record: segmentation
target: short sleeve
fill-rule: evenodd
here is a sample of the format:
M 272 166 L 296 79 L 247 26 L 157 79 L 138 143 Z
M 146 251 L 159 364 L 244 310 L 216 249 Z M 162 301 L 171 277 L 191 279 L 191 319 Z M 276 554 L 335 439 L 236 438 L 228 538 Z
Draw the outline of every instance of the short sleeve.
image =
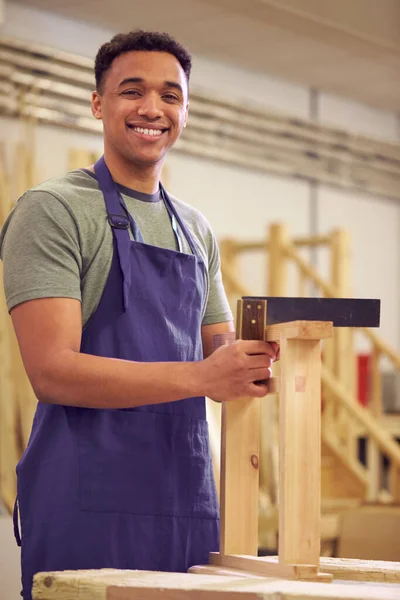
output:
M 81 300 L 81 280 L 82 260 L 80 248 L 78 228 L 72 214 L 59 198 L 49 192 L 37 190 L 30 190 L 21 197 L 6 221 L 0 236 L 0 252 L 4 265 L 3 273 L 5 294 L 9 311 L 18 304 L 29 300 L 48 297 L 66 297 Z
M 220 264 L 220 256 L 217 241 L 211 231 L 208 234 L 207 245 L 208 249 L 209 287 L 209 293 L 208 300 L 202 325 L 206 325 L 229 321 L 233 319 L 232 313 L 227 299 L 222 280 Z

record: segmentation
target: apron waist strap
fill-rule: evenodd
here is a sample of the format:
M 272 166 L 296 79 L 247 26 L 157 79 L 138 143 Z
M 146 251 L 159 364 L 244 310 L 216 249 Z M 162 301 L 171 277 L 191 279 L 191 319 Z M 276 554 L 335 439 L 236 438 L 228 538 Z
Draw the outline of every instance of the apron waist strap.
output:
M 13 523 L 14 535 L 18 546 L 21 546 L 21 537 L 19 527 L 18 516 L 19 518 L 18 502 L 18 498 L 16 498 L 14 506 L 13 515 Z

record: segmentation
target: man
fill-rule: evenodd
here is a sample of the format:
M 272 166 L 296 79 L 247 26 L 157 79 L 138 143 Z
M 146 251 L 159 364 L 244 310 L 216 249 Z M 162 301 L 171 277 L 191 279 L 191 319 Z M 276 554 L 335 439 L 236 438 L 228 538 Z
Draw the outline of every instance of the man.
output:
M 191 58 L 187 51 L 167 34 L 137 31 L 118 35 L 100 48 L 95 61 L 96 89 L 92 97 L 92 113 L 104 126 L 104 156 L 93 167 L 77 170 L 37 186 L 23 195 L 5 224 L 0 239 L 7 299 L 27 374 L 39 401 L 28 448 L 18 466 L 18 504 L 21 522 L 23 598 L 30 599 L 33 574 L 39 571 L 112 567 L 117 568 L 184 571 L 194 564 L 207 562 L 208 552 L 218 550 L 218 507 L 211 465 L 204 395 L 218 401 L 232 401 L 243 396 L 264 396 L 267 388 L 254 382 L 268 378 L 277 347 L 263 342 L 241 341 L 212 353 L 212 336 L 233 330 L 231 315 L 222 286 L 217 245 L 207 222 L 198 211 L 167 194 L 159 182 L 166 153 L 174 145 L 187 121 Z

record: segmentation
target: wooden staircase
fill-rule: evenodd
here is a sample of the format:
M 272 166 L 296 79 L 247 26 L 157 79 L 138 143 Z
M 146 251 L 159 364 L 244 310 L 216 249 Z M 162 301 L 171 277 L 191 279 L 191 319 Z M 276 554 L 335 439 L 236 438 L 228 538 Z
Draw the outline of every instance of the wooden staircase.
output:
M 338 452 L 337 447 L 328 436 L 322 433 L 321 481 L 321 495 L 323 500 L 340 499 L 344 501 L 348 499 L 352 499 L 363 500 L 366 496 L 368 483 L 365 472 L 355 460 L 345 458 L 342 452 Z

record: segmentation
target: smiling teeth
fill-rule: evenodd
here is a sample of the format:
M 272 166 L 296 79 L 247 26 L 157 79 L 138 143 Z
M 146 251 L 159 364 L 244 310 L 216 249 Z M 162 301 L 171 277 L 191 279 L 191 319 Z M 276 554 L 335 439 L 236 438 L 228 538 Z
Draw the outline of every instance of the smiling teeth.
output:
M 153 129 L 146 129 L 138 127 L 134 127 L 134 131 L 147 135 L 153 136 L 162 134 L 162 132 L 161 130 Z

